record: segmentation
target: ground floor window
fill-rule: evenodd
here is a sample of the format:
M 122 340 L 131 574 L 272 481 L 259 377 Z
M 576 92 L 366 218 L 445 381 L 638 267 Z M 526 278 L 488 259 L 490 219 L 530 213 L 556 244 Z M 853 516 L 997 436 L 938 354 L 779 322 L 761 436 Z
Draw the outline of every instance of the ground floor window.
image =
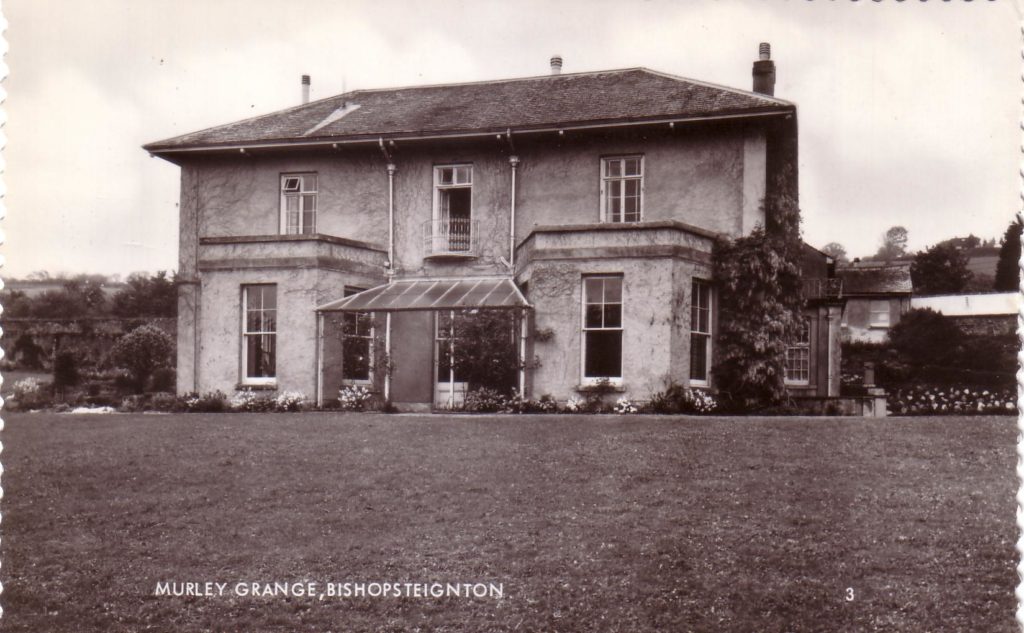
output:
M 275 382 L 276 372 L 276 284 L 271 284 L 243 285 L 242 359 L 243 382 L 250 384 L 266 384 Z
M 691 296 L 690 376 L 690 383 L 700 386 L 709 385 L 712 353 L 712 317 L 711 288 L 708 282 L 696 279 L 692 281 Z
M 370 382 L 373 347 L 373 314 L 368 312 L 345 312 L 342 317 L 342 378 L 347 381 L 354 382 Z M 353 288 L 345 288 L 344 296 L 350 296 L 362 292 L 363 289 Z
M 622 317 L 623 307 L 623 278 L 619 276 L 602 276 L 584 276 L 583 283 L 583 338 L 582 342 L 583 370 L 584 381 L 593 381 L 603 379 L 622 379 L 622 357 L 623 335 Z
M 801 319 L 796 338 L 786 349 L 785 362 L 785 383 L 795 385 L 809 385 L 810 371 L 810 321 L 806 319 Z

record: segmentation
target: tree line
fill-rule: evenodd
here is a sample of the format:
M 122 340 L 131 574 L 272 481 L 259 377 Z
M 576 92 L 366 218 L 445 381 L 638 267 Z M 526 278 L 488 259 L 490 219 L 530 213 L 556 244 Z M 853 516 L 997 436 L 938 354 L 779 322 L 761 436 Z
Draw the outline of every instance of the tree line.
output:
M 0 292 L 0 303 L 3 307 L 3 316 L 11 318 L 69 319 L 88 317 L 151 318 L 176 316 L 177 296 L 173 272 L 160 271 L 155 274 L 133 273 L 122 283 L 113 282 L 103 275 L 79 275 L 60 280 L 60 286 L 32 295 L 18 289 L 6 289 Z M 39 275 L 34 275 L 35 280 L 40 280 Z M 111 286 L 119 288 L 111 292 Z
M 911 275 L 915 293 L 923 295 L 936 294 L 955 294 L 967 292 L 1010 292 L 1018 289 L 1020 281 L 1019 261 L 1021 253 L 1021 236 L 1024 231 L 1024 222 L 1018 214 L 1009 225 L 999 243 L 997 267 L 994 276 L 975 275 L 968 266 L 972 252 L 982 249 L 996 249 L 995 239 L 983 240 L 973 235 L 950 238 L 913 254 L 907 251 L 908 232 L 905 227 L 895 226 L 888 229 L 881 237 L 879 249 L 873 256 L 865 257 L 864 261 L 911 261 Z M 849 263 L 847 251 L 840 243 L 831 242 L 821 249 L 841 263 Z

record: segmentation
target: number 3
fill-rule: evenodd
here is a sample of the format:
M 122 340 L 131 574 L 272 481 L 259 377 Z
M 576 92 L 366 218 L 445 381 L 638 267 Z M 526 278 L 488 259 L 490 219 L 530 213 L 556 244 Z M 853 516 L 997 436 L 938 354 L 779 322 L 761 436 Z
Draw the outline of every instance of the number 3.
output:
M 853 601 L 854 599 L 854 589 L 852 588 L 847 588 L 846 591 L 846 601 Z

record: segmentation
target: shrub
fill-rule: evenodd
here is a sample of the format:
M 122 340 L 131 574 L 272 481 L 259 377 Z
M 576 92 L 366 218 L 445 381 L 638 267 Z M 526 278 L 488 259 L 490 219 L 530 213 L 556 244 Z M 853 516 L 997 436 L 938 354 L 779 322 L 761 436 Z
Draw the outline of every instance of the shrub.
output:
M 261 412 L 270 411 L 275 408 L 275 403 L 273 398 L 250 389 L 242 389 L 235 392 L 228 404 L 229 408 L 234 411 L 251 412 Z
M 715 398 L 709 391 L 697 389 L 691 389 L 675 383 L 670 383 L 665 390 L 653 395 L 648 406 L 652 413 L 671 414 L 704 413 L 710 413 L 719 409 L 719 404 Z
M 16 408 L 22 410 L 38 409 L 49 405 L 50 401 L 48 385 L 35 378 L 29 377 L 18 381 L 14 383 L 12 391 L 12 399 Z
M 623 397 L 618 399 L 613 409 L 614 413 L 625 414 L 631 414 L 636 413 L 639 411 L 638 407 L 625 397 Z
M 369 404 L 373 394 L 365 387 L 361 386 L 344 386 L 339 391 L 339 406 L 342 410 L 353 411 L 363 411 Z
M 902 316 L 899 322 L 891 328 L 889 335 L 891 344 L 903 360 L 918 365 L 936 365 L 945 363 L 955 356 L 963 340 L 963 334 L 959 327 L 945 316 L 930 309 L 911 309 Z
M 201 395 L 194 392 L 187 394 L 181 398 L 181 408 L 188 412 L 207 412 L 216 413 L 225 411 L 228 407 L 227 395 L 219 391 L 209 392 Z
M 293 412 L 302 410 L 306 403 L 306 399 L 303 393 L 287 391 L 278 395 L 274 401 L 274 406 L 276 411 L 287 412 Z
M 162 367 L 154 370 L 150 384 L 150 390 L 157 392 L 174 392 L 176 387 L 176 372 L 174 368 L 170 367 Z
M 128 371 L 134 382 L 134 390 L 138 393 L 143 391 L 151 375 L 158 369 L 169 365 L 173 344 L 169 335 L 153 325 L 143 325 L 117 340 L 110 354 L 111 360 L 115 365 Z
M 145 411 L 149 408 L 149 398 L 144 394 L 131 394 L 122 399 L 118 409 L 119 411 L 129 413 Z
M 179 399 L 172 393 L 157 392 L 153 394 L 150 401 L 150 406 L 154 411 L 169 412 L 178 410 L 179 406 Z
M 554 413 L 558 411 L 558 404 L 554 397 L 549 394 L 542 395 L 537 403 L 538 410 L 542 413 Z
M 469 391 L 466 395 L 462 408 L 467 411 L 484 413 L 485 412 L 499 412 L 508 409 L 510 400 L 494 389 L 484 387 Z
M 12 350 L 12 356 L 23 366 L 30 369 L 38 369 L 42 368 L 42 363 L 43 349 L 35 343 L 31 335 L 23 332 L 16 340 Z
M 575 396 L 571 396 L 567 401 L 564 410 L 569 413 L 575 413 L 582 412 L 585 405 L 585 401 Z

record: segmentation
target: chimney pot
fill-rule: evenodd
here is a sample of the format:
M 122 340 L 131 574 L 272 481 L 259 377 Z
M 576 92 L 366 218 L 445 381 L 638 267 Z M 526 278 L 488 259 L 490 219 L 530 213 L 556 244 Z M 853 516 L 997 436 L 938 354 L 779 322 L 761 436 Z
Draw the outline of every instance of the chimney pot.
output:
M 774 96 L 775 81 L 776 77 L 775 64 L 770 58 L 770 44 L 766 42 L 762 42 L 759 46 L 759 59 L 753 63 L 752 76 L 753 74 L 753 92 L 764 94 L 770 96 Z
M 301 103 L 306 105 L 309 101 L 310 95 L 310 87 L 311 81 L 310 76 L 305 74 L 301 76 Z
M 561 56 L 556 54 L 550 58 L 550 66 L 552 75 L 559 75 L 561 72 L 563 61 Z

